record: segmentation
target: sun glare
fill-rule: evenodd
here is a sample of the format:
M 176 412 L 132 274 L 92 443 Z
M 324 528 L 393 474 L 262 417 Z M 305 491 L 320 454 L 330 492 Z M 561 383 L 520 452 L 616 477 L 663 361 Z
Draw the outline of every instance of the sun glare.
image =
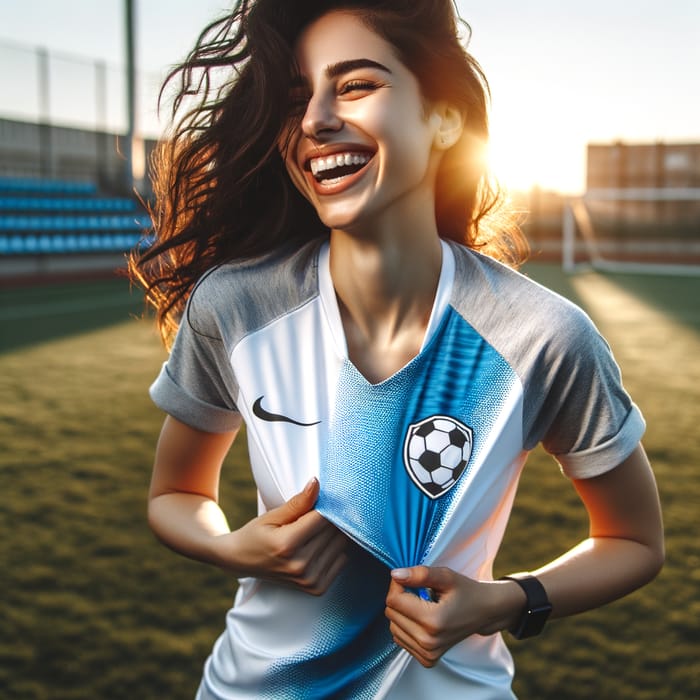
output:
M 575 194 L 583 191 L 585 172 L 584 154 L 576 143 L 563 132 L 545 133 L 542 125 L 526 124 L 520 119 L 513 121 L 510 127 L 507 122 L 492 122 L 490 142 L 488 152 L 489 167 L 498 180 L 508 189 L 514 191 L 528 191 L 535 187 L 567 194 Z

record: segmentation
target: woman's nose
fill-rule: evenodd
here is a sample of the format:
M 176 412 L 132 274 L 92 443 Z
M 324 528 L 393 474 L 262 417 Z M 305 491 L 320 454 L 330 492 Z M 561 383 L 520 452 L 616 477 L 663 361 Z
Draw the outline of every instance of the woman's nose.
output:
M 337 106 L 335 102 L 330 96 L 320 95 L 310 97 L 302 122 L 302 129 L 305 135 L 310 138 L 315 139 L 323 138 L 324 134 L 329 134 L 339 130 L 343 127 L 343 122 L 337 111 Z

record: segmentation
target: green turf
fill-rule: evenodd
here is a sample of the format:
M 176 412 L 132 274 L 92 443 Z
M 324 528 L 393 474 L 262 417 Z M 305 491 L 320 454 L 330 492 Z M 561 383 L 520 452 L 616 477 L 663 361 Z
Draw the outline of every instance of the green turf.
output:
M 127 282 L 105 279 L 96 281 L 0 290 L 0 352 L 17 349 L 42 342 L 102 328 L 123 320 L 131 314 L 138 317 L 143 310 L 142 296 L 137 291 L 131 290 Z
M 0 699 L 27 700 L 192 698 L 209 648 L 221 629 L 235 585 L 217 571 L 175 555 L 154 541 L 145 524 L 145 498 L 154 444 L 162 417 L 145 394 L 165 356 L 150 321 L 136 320 L 141 301 L 120 280 L 0 292 L 0 387 L 0 472 L 2 479 L 0 562 Z M 532 266 L 526 272 L 584 304 L 609 340 L 623 368 L 625 382 L 644 411 L 649 427 L 645 441 L 658 477 L 667 528 L 668 563 L 656 582 L 622 601 L 585 615 L 553 622 L 542 637 L 524 643 L 509 642 L 516 659 L 516 690 L 522 699 L 623 700 L 680 699 L 700 696 L 700 551 L 698 547 L 700 380 L 700 279 L 585 275 L 567 280 L 556 267 Z M 537 451 L 526 468 L 496 573 L 535 567 L 585 536 L 586 522 L 573 491 L 550 458 Z M 225 467 L 222 501 L 233 525 L 253 515 L 255 495 L 241 448 L 233 450 Z

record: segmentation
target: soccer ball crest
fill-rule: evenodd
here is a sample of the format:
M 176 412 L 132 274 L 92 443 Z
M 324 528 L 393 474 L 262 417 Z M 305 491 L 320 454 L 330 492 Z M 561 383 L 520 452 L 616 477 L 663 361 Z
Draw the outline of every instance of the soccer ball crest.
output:
M 404 443 L 404 464 L 411 479 L 420 490 L 431 499 L 436 499 L 451 489 L 465 470 L 472 452 L 473 430 L 449 416 L 432 416 L 409 426 Z

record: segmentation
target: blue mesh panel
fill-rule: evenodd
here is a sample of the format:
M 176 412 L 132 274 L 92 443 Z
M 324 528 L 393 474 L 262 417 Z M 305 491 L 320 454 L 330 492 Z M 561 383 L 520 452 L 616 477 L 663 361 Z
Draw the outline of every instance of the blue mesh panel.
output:
M 510 388 L 517 379 L 505 360 L 453 310 L 449 309 L 438 330 L 423 352 L 401 371 L 381 384 L 371 386 L 349 362 L 343 368 L 337 393 L 338 399 L 329 438 L 328 457 L 321 466 L 321 492 L 316 508 L 389 566 L 412 566 L 422 563 L 465 490 L 472 465 L 477 461 L 490 430 L 501 413 Z M 431 416 L 450 416 L 473 430 L 473 446 L 470 460 L 453 488 L 439 498 L 430 499 L 412 481 L 404 465 L 403 446 L 410 426 Z

